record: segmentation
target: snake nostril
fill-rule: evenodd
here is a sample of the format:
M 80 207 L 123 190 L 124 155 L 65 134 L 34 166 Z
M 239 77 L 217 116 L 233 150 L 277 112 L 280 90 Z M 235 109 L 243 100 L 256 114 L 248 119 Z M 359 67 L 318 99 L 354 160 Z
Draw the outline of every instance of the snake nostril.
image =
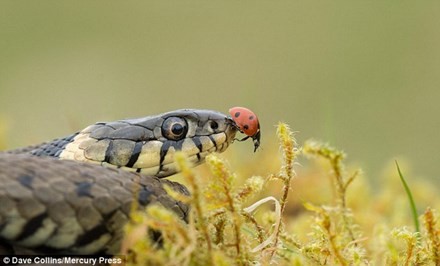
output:
M 215 121 L 211 121 L 210 125 L 211 129 L 215 130 L 219 128 L 217 127 L 219 127 L 217 122 Z

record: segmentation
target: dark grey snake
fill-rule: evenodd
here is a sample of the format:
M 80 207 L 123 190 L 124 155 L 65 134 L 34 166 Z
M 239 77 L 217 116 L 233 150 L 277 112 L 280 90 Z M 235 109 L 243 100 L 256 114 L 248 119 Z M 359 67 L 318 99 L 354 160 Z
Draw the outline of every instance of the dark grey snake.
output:
M 183 219 L 187 218 L 188 206 L 170 197 L 165 191 L 163 185 L 167 184 L 179 193 L 188 194 L 187 190 L 183 185 L 160 178 L 172 175 L 177 172 L 173 158 L 176 151 L 183 151 L 194 165 L 200 164 L 209 153 L 224 151 L 232 142 L 238 129 L 233 120 L 222 113 L 208 110 L 197 110 L 185 109 L 137 119 L 122 120 L 108 123 L 96 123 L 70 136 L 34 146 L 0 153 L 0 249 L 3 253 L 70 254 L 118 254 L 123 234 L 123 227 L 129 220 L 129 213 L 135 200 L 141 208 L 155 201 L 172 210 Z

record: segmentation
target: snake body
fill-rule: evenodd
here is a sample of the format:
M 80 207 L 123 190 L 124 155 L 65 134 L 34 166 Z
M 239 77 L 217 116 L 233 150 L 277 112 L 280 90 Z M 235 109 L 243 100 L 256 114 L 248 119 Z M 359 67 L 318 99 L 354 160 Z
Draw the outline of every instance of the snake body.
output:
M 129 220 L 129 213 L 135 201 L 140 209 L 152 203 L 159 203 L 172 210 L 185 221 L 189 206 L 169 196 L 163 188 L 164 184 L 181 193 L 190 194 L 183 185 L 162 178 L 178 172 L 174 163 L 174 153 L 182 150 L 193 164 L 201 164 L 208 153 L 224 151 L 233 141 L 237 128 L 230 118 L 218 112 L 207 110 L 184 109 L 144 118 L 123 120 L 107 123 L 97 123 L 69 136 L 31 147 L 0 153 L 0 246 L 4 253 L 71 254 L 117 254 L 123 237 L 123 227 Z

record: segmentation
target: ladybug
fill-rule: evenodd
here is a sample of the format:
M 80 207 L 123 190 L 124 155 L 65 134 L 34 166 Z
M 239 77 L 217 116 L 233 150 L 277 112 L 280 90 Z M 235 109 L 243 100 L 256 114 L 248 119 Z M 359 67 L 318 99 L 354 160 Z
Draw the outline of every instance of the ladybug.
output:
M 228 110 L 232 118 L 240 132 L 241 132 L 248 136 L 238 141 L 243 141 L 248 139 L 249 137 L 253 139 L 254 145 L 254 153 L 260 145 L 260 139 L 261 135 L 260 130 L 260 125 L 257 117 L 254 112 L 246 108 L 242 107 L 234 107 Z

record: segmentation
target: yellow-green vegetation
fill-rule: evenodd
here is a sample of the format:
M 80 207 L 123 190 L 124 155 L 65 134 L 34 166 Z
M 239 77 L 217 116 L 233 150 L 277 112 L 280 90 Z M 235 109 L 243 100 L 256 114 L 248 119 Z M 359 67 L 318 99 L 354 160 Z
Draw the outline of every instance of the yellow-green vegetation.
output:
M 132 221 L 127 227 L 122 253 L 127 254 L 128 265 L 440 265 L 440 227 L 435 209 L 439 206 L 438 190 L 421 181 L 409 180 L 400 169 L 393 168 L 390 174 L 385 174 L 379 189 L 372 189 L 359 169 L 352 170 L 344 165 L 345 153 L 316 141 L 307 141 L 300 148 L 287 124 L 279 123 L 277 132 L 281 156 L 281 170 L 266 177 L 252 176 L 246 178 L 233 172 L 226 161 L 217 155 L 212 155 L 207 158 L 211 176 L 198 176 L 181 153 L 175 156 L 191 194 L 190 198 L 167 189 L 172 196 L 193 206 L 187 222 L 180 220 L 171 211 L 156 205 L 150 206 L 144 211 L 133 212 Z M 162 237 L 160 243 L 152 241 L 148 232 L 161 232 Z M 420 232 L 413 222 L 413 215 L 422 222 Z M 307 167 L 296 164 L 299 158 L 308 160 Z M 272 161 L 258 162 L 263 167 L 272 168 Z M 253 166 L 243 166 L 252 173 Z M 416 204 L 421 210 L 417 215 Z

